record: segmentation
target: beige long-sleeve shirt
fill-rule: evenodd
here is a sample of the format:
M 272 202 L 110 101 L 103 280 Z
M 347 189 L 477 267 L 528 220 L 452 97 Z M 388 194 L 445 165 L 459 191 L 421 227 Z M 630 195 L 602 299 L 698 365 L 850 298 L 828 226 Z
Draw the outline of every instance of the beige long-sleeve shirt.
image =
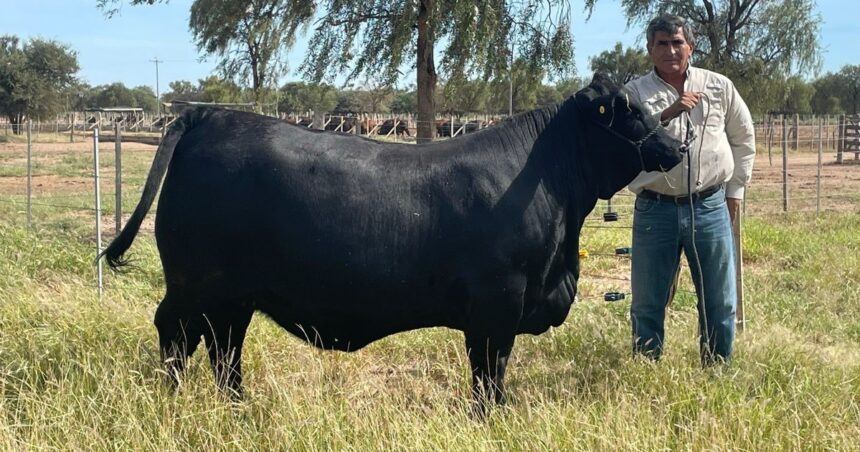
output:
M 643 172 L 628 186 L 631 191 L 638 194 L 644 189 L 672 196 L 682 196 L 688 193 L 687 183 L 688 169 L 692 168 L 692 192 L 697 192 L 722 183 L 726 183 L 726 197 L 743 199 L 745 185 L 750 181 L 755 154 L 754 125 L 748 108 L 730 80 L 726 77 L 711 71 L 689 66 L 684 87 L 685 92 L 700 92 L 704 93 L 698 105 L 689 114 L 696 137 L 682 163 L 665 173 L 659 171 Z M 680 97 L 679 93 L 652 70 L 649 74 L 629 82 L 626 86 L 643 106 L 646 112 L 658 116 Z M 685 141 L 688 126 L 687 115 L 683 114 L 670 121 L 666 128 L 668 132 L 681 141 Z

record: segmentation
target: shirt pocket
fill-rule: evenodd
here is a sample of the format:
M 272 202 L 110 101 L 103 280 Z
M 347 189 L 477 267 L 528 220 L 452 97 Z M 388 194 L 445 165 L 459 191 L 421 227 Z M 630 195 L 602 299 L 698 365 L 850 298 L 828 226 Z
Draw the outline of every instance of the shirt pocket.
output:
M 702 113 L 704 116 L 703 121 L 708 130 L 718 132 L 723 130 L 725 126 L 725 107 L 723 99 L 724 95 L 724 91 L 722 86 L 715 84 L 708 84 L 704 91 L 705 95 L 702 96 L 703 101 L 701 104 L 703 108 Z
M 666 94 L 661 93 L 657 93 L 645 99 L 643 99 L 642 103 L 646 112 L 647 113 L 652 115 L 661 112 L 670 106 L 672 102 Z

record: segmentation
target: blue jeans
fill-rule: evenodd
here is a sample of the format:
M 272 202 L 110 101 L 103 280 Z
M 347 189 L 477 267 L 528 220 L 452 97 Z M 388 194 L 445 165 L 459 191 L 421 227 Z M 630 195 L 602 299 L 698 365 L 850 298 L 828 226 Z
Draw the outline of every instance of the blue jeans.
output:
M 723 190 L 694 202 L 695 218 L 691 218 L 690 204 L 680 204 L 670 201 L 637 197 L 635 204 L 632 251 L 632 297 L 631 312 L 634 353 L 642 353 L 655 359 L 659 358 L 663 348 L 665 313 L 674 279 L 680 263 L 680 255 L 683 250 L 690 267 L 698 298 L 700 352 L 704 365 L 730 359 L 735 328 L 736 285 L 735 251 L 730 220 Z M 693 243 L 692 220 L 695 224 L 695 249 Z

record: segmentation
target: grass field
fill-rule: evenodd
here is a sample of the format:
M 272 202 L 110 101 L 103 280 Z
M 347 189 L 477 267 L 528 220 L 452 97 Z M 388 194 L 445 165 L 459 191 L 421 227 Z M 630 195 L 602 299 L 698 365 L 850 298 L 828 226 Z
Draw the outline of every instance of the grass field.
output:
M 0 146 L 0 393 L 0 450 L 535 450 L 658 450 L 856 450 L 860 433 L 860 183 L 860 165 L 828 169 L 829 182 L 837 182 L 845 196 L 828 199 L 820 216 L 811 209 L 786 214 L 762 206 L 779 188 L 754 185 L 744 230 L 747 331 L 738 337 L 734 362 L 729 368 L 702 370 L 697 363 L 695 301 L 686 277 L 669 314 L 665 358 L 656 364 L 629 357 L 629 301 L 602 302 L 604 290 L 629 291 L 626 258 L 603 255 L 630 243 L 623 196 L 614 202 L 623 219 L 617 227 L 594 220 L 583 231 L 583 246 L 592 253 L 584 262 L 579 301 L 563 325 L 539 337 L 519 336 L 508 374 L 509 406 L 495 409 L 486 423 L 469 417 L 468 366 L 461 333 L 438 328 L 395 335 L 352 354 L 319 351 L 302 343 L 259 314 L 252 323 L 244 352 L 247 398 L 234 404 L 216 392 L 205 356 L 199 351 L 177 393 L 163 386 L 152 314 L 164 291 L 152 233 L 144 231 L 132 249 L 138 267 L 128 275 L 106 274 L 105 293 L 100 299 L 94 287 L 92 197 L 87 145 L 43 144 L 34 153 L 37 189 L 33 229 L 27 229 L 23 196 L 20 145 Z M 130 146 L 123 158 L 127 212 L 135 203 L 153 148 Z M 102 158 L 105 191 L 112 183 L 112 144 Z M 773 171 L 760 161 L 756 180 L 767 181 Z M 112 198 L 107 197 L 105 223 L 112 226 Z

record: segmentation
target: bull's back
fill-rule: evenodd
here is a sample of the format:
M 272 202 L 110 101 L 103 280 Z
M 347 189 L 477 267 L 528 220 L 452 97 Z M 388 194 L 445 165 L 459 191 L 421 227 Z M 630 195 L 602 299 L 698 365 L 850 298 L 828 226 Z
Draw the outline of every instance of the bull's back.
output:
M 217 298 L 255 297 L 273 309 L 304 313 L 305 318 L 335 310 L 351 321 L 372 311 L 393 316 L 392 299 L 397 299 L 421 321 L 438 321 L 426 303 L 457 270 L 441 260 L 457 237 L 438 229 L 431 200 L 425 199 L 429 189 L 422 179 L 415 177 L 408 158 L 382 162 L 373 142 L 307 132 L 277 123 L 244 125 L 226 120 L 190 130 L 179 143 L 163 187 L 156 220 L 156 234 L 168 285 Z M 400 312 L 400 317 L 409 318 L 410 312 Z

